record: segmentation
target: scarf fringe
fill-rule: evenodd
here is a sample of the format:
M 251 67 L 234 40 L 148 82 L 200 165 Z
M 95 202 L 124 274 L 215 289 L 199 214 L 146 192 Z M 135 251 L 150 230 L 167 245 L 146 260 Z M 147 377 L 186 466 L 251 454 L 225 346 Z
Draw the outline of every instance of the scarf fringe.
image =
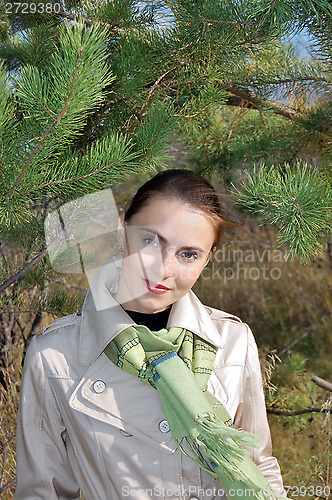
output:
M 259 447 L 259 443 L 255 435 L 243 430 L 234 428 L 234 427 L 225 425 L 217 416 L 215 413 L 203 413 L 196 416 L 195 420 L 202 429 L 202 434 L 206 433 L 210 435 L 218 436 L 219 439 L 223 439 L 222 445 L 224 448 L 232 453 L 237 452 L 243 457 L 247 452 L 243 449 L 248 446 L 255 447 Z
M 242 465 L 243 459 L 248 456 L 248 452 L 244 447 L 249 446 L 258 447 L 257 439 L 254 435 L 242 430 L 238 430 L 224 425 L 214 413 L 206 413 L 200 414 L 195 418 L 199 434 L 195 441 L 211 462 L 214 472 L 212 472 L 210 464 L 205 459 L 204 469 L 214 477 L 218 476 L 217 469 L 220 468 L 227 478 L 233 481 L 241 481 L 252 488 L 257 499 L 262 500 L 269 498 L 261 491 L 261 487 L 257 484 L 246 474 Z M 204 459 L 200 453 L 195 452 L 195 446 L 190 447 L 196 456 L 197 461 L 201 464 Z

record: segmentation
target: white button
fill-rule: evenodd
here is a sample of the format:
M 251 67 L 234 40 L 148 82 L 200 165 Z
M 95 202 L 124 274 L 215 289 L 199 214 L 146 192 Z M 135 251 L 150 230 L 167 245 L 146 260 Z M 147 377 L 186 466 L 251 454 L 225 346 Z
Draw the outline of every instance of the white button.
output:
M 163 433 L 165 433 L 169 431 L 170 429 L 169 425 L 167 421 L 168 420 L 162 420 L 159 424 L 159 430 Z
M 106 386 L 105 382 L 101 380 L 98 380 L 94 382 L 93 386 L 93 390 L 97 393 L 101 393 L 105 390 Z
M 130 437 L 133 435 L 127 432 L 122 429 L 120 429 L 120 433 L 125 437 Z
M 197 497 L 190 497 L 190 499 L 188 500 L 201 500 Z

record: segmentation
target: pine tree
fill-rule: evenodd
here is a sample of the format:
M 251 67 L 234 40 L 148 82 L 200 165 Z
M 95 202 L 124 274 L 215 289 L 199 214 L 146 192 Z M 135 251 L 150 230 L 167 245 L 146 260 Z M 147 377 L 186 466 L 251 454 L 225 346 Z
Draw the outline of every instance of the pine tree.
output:
M 49 56 L 55 47 L 59 47 L 61 26 L 69 20 L 73 26 L 80 19 L 88 31 L 99 21 L 106 31 L 105 62 L 114 79 L 105 83 L 103 97 L 96 101 L 73 131 L 66 148 L 54 153 L 55 168 L 50 164 L 50 152 L 45 153 L 52 179 L 31 179 L 41 201 L 40 186 L 52 182 L 52 195 L 60 196 L 62 201 L 69 192 L 79 195 L 109 184 L 126 172 L 121 163 L 116 178 L 114 167 L 101 170 L 75 184 L 75 168 L 82 172 L 85 154 L 99 154 L 99 166 L 112 133 L 132 157 L 123 160 L 128 168 L 161 166 L 163 145 L 168 131 L 176 124 L 183 137 L 196 152 L 198 170 L 207 174 L 215 173 L 238 184 L 238 173 L 245 169 L 250 176 L 243 178 L 244 195 L 238 197 L 242 207 L 259 214 L 271 206 L 265 189 L 272 177 L 288 187 L 275 193 L 275 202 L 278 206 L 278 217 L 268 217 L 271 222 L 279 225 L 282 241 L 288 245 L 288 255 L 300 255 L 305 261 L 319 250 L 321 240 L 326 241 L 331 220 L 330 132 L 331 46 L 332 7 L 327 0 L 276 1 L 268 0 L 218 2 L 174 1 L 137 3 L 132 0 L 49 2 L 43 0 L 35 13 L 36 4 L 30 1 L 25 14 L 20 6 L 9 8 L 2 5 L 1 32 L 4 40 L 0 48 L 0 54 L 12 79 L 17 73 L 35 86 L 22 91 L 42 96 L 45 102 L 51 96 L 50 89 L 37 89 L 37 78 L 51 78 L 55 62 Z M 312 59 L 304 59 L 297 56 L 293 46 L 284 39 L 302 30 L 312 36 Z M 10 97 L 15 112 L 17 133 L 21 134 L 21 121 L 31 124 L 26 118 L 27 97 L 17 90 Z M 302 196 L 297 180 L 307 174 L 312 196 Z M 15 217 L 8 209 L 9 198 L 3 190 L 6 224 Z M 23 201 L 17 185 L 9 199 L 20 205 Z M 42 161 L 42 156 L 49 146 L 47 140 L 34 161 Z M 261 197 L 253 196 L 252 184 Z M 77 107 L 72 103 L 72 112 L 76 116 Z M 21 222 L 27 203 L 19 215 Z M 13 182 L 27 181 L 24 176 Z M 27 168 L 32 175 L 35 167 Z M 311 166 L 303 168 L 303 162 Z

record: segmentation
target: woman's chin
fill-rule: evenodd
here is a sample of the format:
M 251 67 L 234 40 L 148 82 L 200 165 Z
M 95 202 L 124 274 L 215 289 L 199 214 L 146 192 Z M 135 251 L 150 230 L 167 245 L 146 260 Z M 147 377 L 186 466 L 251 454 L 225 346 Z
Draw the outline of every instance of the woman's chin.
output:
M 151 293 L 147 293 L 127 303 L 121 305 L 126 309 L 133 310 L 144 313 L 153 313 L 160 312 L 170 306 L 175 300 L 166 299 L 166 297 L 157 296 L 155 297 L 151 297 Z

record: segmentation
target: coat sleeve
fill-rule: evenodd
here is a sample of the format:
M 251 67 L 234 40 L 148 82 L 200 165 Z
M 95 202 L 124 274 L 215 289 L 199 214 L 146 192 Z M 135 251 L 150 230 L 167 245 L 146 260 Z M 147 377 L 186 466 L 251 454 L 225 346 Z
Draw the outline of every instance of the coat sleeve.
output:
M 73 473 L 67 456 L 65 440 L 66 432 L 55 398 L 43 365 L 41 354 L 38 350 L 38 337 L 33 337 L 27 352 L 25 360 L 21 385 L 21 393 L 16 434 L 17 487 L 15 493 L 15 500 L 35 500 L 76 499 L 80 498 L 79 487 Z
M 256 435 L 260 444 L 260 448 L 251 448 L 251 458 L 255 462 L 271 485 L 275 492 L 286 497 L 286 493 L 284 489 L 279 465 L 276 458 L 272 456 L 272 446 L 269 426 L 266 411 L 261 372 L 257 348 L 253 334 L 246 324 L 247 331 L 248 345 L 246 359 L 243 389 L 243 401 L 240 405 L 235 418 L 234 424 L 236 428 L 242 428 Z

